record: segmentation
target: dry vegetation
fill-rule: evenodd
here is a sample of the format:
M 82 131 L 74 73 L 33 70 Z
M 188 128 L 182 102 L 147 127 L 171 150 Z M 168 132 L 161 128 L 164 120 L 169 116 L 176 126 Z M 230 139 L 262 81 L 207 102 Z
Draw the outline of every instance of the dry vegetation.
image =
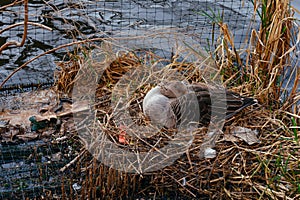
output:
M 295 77 L 291 91 L 286 99 L 281 102 L 283 71 L 290 66 L 291 61 L 295 47 L 291 38 L 293 21 L 289 17 L 286 2 L 279 2 L 275 5 L 263 5 L 269 10 L 260 16 L 263 21 L 259 32 L 253 30 L 251 36 L 251 46 L 256 48 L 247 49 L 248 54 L 246 62 L 241 60 L 234 46 L 232 36 L 224 23 L 218 22 L 222 35 L 220 44 L 212 54 L 218 58 L 215 62 L 205 63 L 204 68 L 199 68 L 199 60 L 192 63 L 185 61 L 179 62 L 180 51 L 176 52 L 168 65 L 161 69 L 156 68 L 162 59 L 150 51 L 143 52 L 142 56 L 134 51 L 116 55 L 114 61 L 106 60 L 106 64 L 109 63 L 97 85 L 96 99 L 97 121 L 101 131 L 88 129 L 90 137 L 95 138 L 100 131 L 102 139 L 107 139 L 125 151 L 140 153 L 158 149 L 166 145 L 172 133 L 164 130 L 151 137 L 134 139 L 126 135 L 127 143 L 119 141 L 120 129 L 114 107 L 111 106 L 113 89 L 120 89 L 120 93 L 131 93 L 129 88 L 117 86 L 120 78 L 124 79 L 126 73 L 132 70 L 141 75 L 140 69 L 148 68 L 148 74 L 139 80 L 126 105 L 134 122 L 140 125 L 147 124 L 142 114 L 141 102 L 147 91 L 153 87 L 153 83 L 157 82 L 161 79 L 172 79 L 179 73 L 184 75 L 180 77 L 191 82 L 209 81 L 206 77 L 220 77 L 224 85 L 237 92 L 257 98 L 260 103 L 259 107 L 247 109 L 226 124 L 220 137 L 216 143 L 217 157 L 210 159 L 201 159 L 199 155 L 200 147 L 207 132 L 207 127 L 199 128 L 193 132 L 193 144 L 172 164 L 156 171 L 150 172 L 144 172 L 136 169 L 136 173 L 129 173 L 106 166 L 93 157 L 88 163 L 85 159 L 86 167 L 82 169 L 86 175 L 82 182 L 83 187 L 79 195 L 84 198 L 117 199 L 131 198 L 136 199 L 140 197 L 159 199 L 169 198 L 174 199 L 294 199 L 300 198 L 300 174 L 299 117 L 300 113 L 299 104 L 300 95 L 298 88 L 300 75 L 296 68 Z M 242 126 L 259 132 L 259 144 L 248 145 L 244 142 L 228 140 L 227 137 L 234 126 Z M 74 66 L 63 67 L 57 86 L 61 89 L 70 78 L 70 70 L 86 67 L 87 56 L 80 59 L 76 57 Z M 103 153 L 100 143 L 95 142 L 93 156 Z M 89 64 L 89 67 L 104 67 L 103 63 Z M 194 52 L 199 51 L 188 45 L 184 50 Z M 132 83 L 130 75 L 125 83 Z M 217 68 L 209 67 L 216 63 Z M 133 132 L 130 127 L 125 131 Z M 265 13 L 274 13 L 267 17 Z M 84 145 L 90 145 L 85 140 Z M 87 157 L 92 155 L 86 152 Z
M 99 128 L 101 128 L 101 137 L 106 138 L 125 151 L 136 152 L 144 152 L 156 150 L 166 145 L 173 133 L 166 130 L 162 131 L 151 137 L 145 139 L 126 137 L 128 143 L 120 142 L 120 125 L 116 121 L 118 114 L 111 105 L 113 97 L 114 89 L 122 89 L 116 93 L 131 94 L 127 104 L 131 116 L 134 122 L 140 125 L 148 124 L 142 114 L 141 102 L 147 91 L 151 89 L 155 83 L 162 79 L 171 79 L 181 74 L 180 78 L 193 82 L 212 81 L 207 78 L 219 77 L 224 85 L 239 93 L 257 98 L 261 104 L 257 107 L 248 108 L 227 123 L 220 137 L 216 143 L 217 157 L 210 159 L 199 158 L 199 152 L 207 131 L 206 127 L 199 128 L 193 132 L 194 139 L 191 147 L 170 165 L 153 172 L 143 172 L 137 169 L 135 173 L 127 173 L 102 164 L 85 149 L 81 149 L 80 158 L 76 157 L 74 172 L 83 177 L 80 183 L 82 187 L 78 193 L 68 193 L 63 189 L 63 198 L 68 199 L 76 198 L 89 199 L 125 199 L 129 198 L 178 199 L 293 199 L 300 198 L 300 160 L 299 129 L 300 119 L 299 98 L 299 84 L 300 76 L 299 69 L 289 66 L 299 66 L 299 63 L 291 65 L 298 40 L 293 42 L 292 37 L 295 25 L 291 17 L 287 1 L 271 1 L 255 2 L 255 12 L 259 12 L 259 17 L 262 22 L 259 32 L 252 30 L 249 47 L 246 60 L 241 60 L 238 51 L 234 46 L 233 38 L 223 21 L 217 21 L 221 32 L 219 45 L 211 55 L 217 60 L 205 62 L 205 68 L 198 68 L 202 58 L 195 62 L 179 61 L 182 52 L 186 53 L 187 57 L 199 51 L 190 46 L 179 47 L 165 68 L 159 68 L 159 64 L 165 60 L 149 50 L 144 52 L 130 51 L 117 54 L 108 47 L 103 48 L 109 56 L 102 62 L 90 62 L 90 51 L 85 49 L 82 44 L 79 48 L 81 53 L 69 55 L 71 61 L 59 63 L 60 70 L 57 75 L 56 90 L 59 94 L 72 96 L 72 91 L 78 72 L 91 68 L 97 72 L 101 71 L 103 74 L 97 82 L 96 103 L 93 105 L 96 111 L 93 122 L 97 123 L 98 130 L 94 127 L 85 129 L 90 138 L 99 138 Z M 226 138 L 235 125 L 257 130 L 260 143 L 251 145 L 241 141 L 231 141 Z M 293 82 L 293 87 L 285 100 L 280 102 L 284 73 L 288 68 L 294 69 L 295 78 L 288 80 Z M 130 82 L 132 77 L 123 75 L 135 69 L 135 77 L 140 77 L 133 93 L 124 85 L 117 86 L 121 78 Z M 97 155 L 103 153 L 100 147 L 95 143 L 93 153 Z M 84 147 L 90 145 L 86 138 L 78 135 Z M 300 37 L 299 27 L 297 27 L 296 38 Z M 148 69 L 146 75 L 144 69 Z

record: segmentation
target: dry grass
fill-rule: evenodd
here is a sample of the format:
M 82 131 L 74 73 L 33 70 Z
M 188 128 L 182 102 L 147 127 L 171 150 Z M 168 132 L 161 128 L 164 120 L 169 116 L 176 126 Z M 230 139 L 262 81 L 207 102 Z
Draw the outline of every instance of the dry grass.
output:
M 106 60 L 107 67 L 98 82 L 95 106 L 96 111 L 95 120 L 101 130 L 101 137 L 105 137 L 120 148 L 130 152 L 149 152 L 167 145 L 169 140 L 174 137 L 174 133 L 166 130 L 160 131 L 148 138 L 139 138 L 127 137 L 128 144 L 119 142 L 120 129 L 120 123 L 116 120 L 121 112 L 116 112 L 112 104 L 117 102 L 114 98 L 122 96 L 129 97 L 128 101 L 124 109 L 128 109 L 133 122 L 141 126 L 149 123 L 142 114 L 141 102 L 146 92 L 162 79 L 180 78 L 193 82 L 202 82 L 219 81 L 233 90 L 242 94 L 256 97 L 261 105 L 257 108 L 249 108 L 226 124 L 221 136 L 216 143 L 217 157 L 212 159 L 203 159 L 199 158 L 200 147 L 204 140 L 208 128 L 202 127 L 193 132 L 193 142 L 189 149 L 170 165 L 156 171 L 143 173 L 137 169 L 135 174 L 122 172 L 101 163 L 83 148 L 80 155 L 85 155 L 85 159 L 76 162 L 76 173 L 85 175 L 80 184 L 83 186 L 79 193 L 64 194 L 64 184 L 62 188 L 64 199 L 75 197 L 86 199 L 120 199 L 146 197 L 157 199 L 266 199 L 300 199 L 300 154 L 299 135 L 300 113 L 299 102 L 300 96 L 299 91 L 300 69 L 290 67 L 300 65 L 291 62 L 300 39 L 299 26 L 293 34 L 295 24 L 290 15 L 289 1 L 271 0 L 253 1 L 255 10 L 261 22 L 260 31 L 252 30 L 250 41 L 251 48 L 247 49 L 247 61 L 242 61 L 237 50 L 234 45 L 234 39 L 227 26 L 222 21 L 218 21 L 221 34 L 219 45 L 212 54 L 218 60 L 205 62 L 204 68 L 198 69 L 202 59 L 191 62 L 185 61 L 179 62 L 176 58 L 180 56 L 183 48 L 188 58 L 192 54 L 197 54 L 197 49 L 190 46 L 179 46 L 173 57 L 168 60 L 170 64 L 163 68 L 159 69 L 159 63 L 166 60 L 148 50 L 141 55 L 135 51 L 118 54 L 108 49 L 110 60 Z M 60 70 L 57 75 L 56 90 L 62 95 L 66 94 L 71 96 L 78 71 L 88 66 L 94 69 L 102 65 L 98 63 L 87 63 L 90 53 L 81 46 L 80 50 L 84 57 L 78 52 L 69 56 L 71 61 L 58 63 Z M 258 130 L 260 143 L 251 146 L 241 141 L 227 141 L 226 137 L 235 125 Z M 294 71 L 295 77 L 289 80 L 293 86 L 285 101 L 280 101 L 282 89 L 283 73 L 290 68 Z M 88 129 L 88 136 L 96 139 L 100 138 L 97 130 Z M 82 44 L 89 41 L 80 41 L 75 43 L 64 45 L 46 52 L 51 53 L 57 49 L 76 44 Z M 93 153 L 100 154 L 103 150 L 95 143 Z M 135 87 L 134 91 L 126 87 L 126 83 L 132 83 Z M 130 75 L 140 78 L 135 86 Z M 89 142 L 81 137 L 83 145 L 89 146 Z M 292 34 L 296 35 L 297 39 L 293 40 Z M 25 67 L 27 62 L 18 69 Z M 128 133 L 133 132 L 129 127 Z
M 169 139 L 173 137 L 172 132 L 163 130 L 147 138 L 137 138 L 127 137 L 128 144 L 119 142 L 120 128 L 120 123 L 116 121 L 120 113 L 116 113 L 112 103 L 116 102 L 114 98 L 124 96 L 129 98 L 126 104 L 134 123 L 144 125 L 148 123 L 142 115 L 141 102 L 147 91 L 162 79 L 171 79 L 175 77 L 187 80 L 191 82 L 209 81 L 208 77 L 212 79 L 218 76 L 235 91 L 247 95 L 254 96 L 261 102 L 259 107 L 246 110 L 227 123 L 220 138 L 216 143 L 217 157 L 212 159 L 199 159 L 199 152 L 207 131 L 206 127 L 199 128 L 193 132 L 193 144 L 174 163 L 156 171 L 144 173 L 137 169 L 135 173 L 126 173 L 100 163 L 93 157 L 83 170 L 86 175 L 82 183 L 83 187 L 78 195 L 84 198 L 117 199 L 147 197 L 158 199 L 168 198 L 175 199 L 293 199 L 300 198 L 300 154 L 299 135 L 300 114 L 299 103 L 300 95 L 298 90 L 300 76 L 299 69 L 296 73 L 292 89 L 287 99 L 282 103 L 280 99 L 282 84 L 280 79 L 285 68 L 291 64 L 291 54 L 296 48 L 292 46 L 291 35 L 292 20 L 289 16 L 287 1 L 277 1 L 273 4 L 269 4 L 276 1 L 265 1 L 262 6 L 261 19 L 263 23 L 259 32 L 252 30 L 251 45 L 254 49 L 248 49 L 248 57 L 244 67 L 233 64 L 243 65 L 234 46 L 232 36 L 226 26 L 220 22 L 221 33 L 226 36 L 213 54 L 217 55 L 217 68 L 210 68 L 211 62 L 200 70 L 198 62 L 177 62 L 180 50 L 169 60 L 170 64 L 160 70 L 158 66 L 162 59 L 150 51 L 144 52 L 141 56 L 134 51 L 116 55 L 112 52 L 114 59 L 105 70 L 99 81 L 96 96 L 97 126 L 101 129 L 101 137 L 107 139 L 125 151 L 134 152 L 149 152 L 160 148 L 168 144 Z M 57 85 L 57 90 L 69 93 L 72 89 L 74 74 L 84 66 L 86 58 L 77 57 L 64 66 Z M 239 141 L 234 142 L 226 140 L 226 135 L 230 134 L 230 130 L 236 126 L 240 126 L 252 129 L 258 130 L 260 143 L 252 145 Z M 140 77 L 133 91 L 124 84 L 132 82 L 133 77 Z M 93 153 L 99 156 L 103 151 L 96 141 Z M 91 138 L 99 139 L 99 134 L 88 128 L 88 133 Z M 134 69 L 135 76 L 126 76 Z M 127 132 L 134 132 L 129 125 Z M 192 47 L 184 50 L 196 51 Z M 123 94 L 115 97 L 111 94 L 119 94 Z M 83 141 L 87 147 L 89 142 Z M 95 67 L 100 65 L 91 65 Z
M 253 111 L 247 110 L 228 123 L 223 134 L 216 144 L 218 155 L 215 159 L 199 159 L 199 152 L 200 148 L 208 128 L 201 128 L 193 133 L 194 138 L 192 146 L 178 159 L 173 164 L 162 169 L 151 173 L 133 174 L 122 172 L 106 166 L 93 159 L 85 170 L 87 176 L 83 183 L 83 188 L 80 195 L 86 198 L 105 198 L 109 199 L 122 198 L 131 198 L 155 196 L 159 199 L 167 196 L 172 198 L 219 199 L 250 199 L 267 198 L 280 199 L 286 197 L 296 197 L 299 193 L 299 150 L 299 145 L 296 140 L 293 131 L 290 127 L 293 123 L 287 112 L 293 112 L 289 109 L 285 110 L 280 109 L 268 110 L 268 103 Z M 133 53 L 128 53 L 120 56 L 107 68 L 98 85 L 96 106 L 98 121 L 102 130 L 108 138 L 121 148 L 127 151 L 139 151 L 144 152 L 163 147 L 170 137 L 170 133 L 163 132 L 146 139 L 134 139 L 128 137 L 129 144 L 125 145 L 117 141 L 120 131 L 114 117 L 114 109 L 111 105 L 111 94 L 119 79 L 127 72 L 132 69 L 138 69 L 144 66 L 142 58 Z M 184 72 L 184 78 L 191 81 L 203 81 L 203 74 L 191 63 L 179 63 L 175 61 L 160 70 L 152 71 L 153 80 L 159 80 L 158 76 L 166 78 L 166 74 L 177 74 L 174 72 Z M 224 140 L 225 135 L 230 133 L 230 129 L 235 126 L 242 126 L 259 131 L 260 144 L 250 146 L 242 142 L 231 142 Z M 134 121 L 139 124 L 145 124 L 142 113 L 141 103 L 145 94 L 154 85 L 142 79 L 138 88 L 131 97 L 129 111 Z M 251 94 L 250 84 L 246 83 L 233 89 L 240 92 Z M 97 153 L 101 152 L 100 146 L 95 145 Z M 149 57 L 153 58 L 152 52 L 145 52 Z M 66 80 L 62 77 L 61 81 Z

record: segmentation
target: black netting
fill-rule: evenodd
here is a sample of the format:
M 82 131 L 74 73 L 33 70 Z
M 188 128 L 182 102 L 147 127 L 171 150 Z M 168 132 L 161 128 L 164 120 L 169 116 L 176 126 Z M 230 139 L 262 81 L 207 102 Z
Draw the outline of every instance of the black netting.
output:
M 185 35 L 204 49 L 208 51 L 213 51 L 221 29 L 217 24 L 219 20 L 227 24 L 234 37 L 234 42 L 236 49 L 240 50 L 243 59 L 243 50 L 249 48 L 250 33 L 252 29 L 258 30 L 260 25 L 258 16 L 253 15 L 254 9 L 252 0 L 239 1 L 235 0 L 205 0 L 201 1 L 195 0 L 101 0 L 90 1 L 84 0 L 75 1 L 71 0 L 29 0 L 29 20 L 27 37 L 24 46 L 18 47 L 12 45 L 2 51 L 0 55 L 0 84 L 16 69 L 31 59 L 35 59 L 25 66 L 8 80 L 0 90 L 0 96 L 31 90 L 38 87 L 48 87 L 54 83 L 54 72 L 57 66 L 56 62 L 68 60 L 67 53 L 76 51 L 77 45 L 69 45 L 64 48 L 54 49 L 63 45 L 84 40 L 92 40 L 96 38 L 121 37 L 141 37 L 161 29 L 174 31 Z M 15 199 L 39 197 L 49 193 L 62 193 L 62 189 L 72 192 L 74 185 L 81 177 L 73 177 L 76 173 L 66 170 L 62 172 L 58 171 L 77 156 L 73 152 L 76 147 L 75 143 L 69 144 L 67 141 L 55 144 L 39 140 L 31 143 L 17 144 L 10 143 L 0 144 L 0 199 Z M 0 0 L 0 46 L 10 41 L 21 41 L 23 36 L 24 6 L 22 2 L 10 0 Z M 165 40 L 158 38 L 147 41 L 138 39 L 134 40 L 136 46 L 147 49 L 152 48 L 162 56 L 168 58 L 172 57 L 172 49 Z M 289 66 L 284 79 L 288 79 L 291 75 L 295 77 L 293 70 L 295 66 L 299 66 L 299 40 L 297 50 L 292 56 L 291 65 Z M 297 27 L 293 36 L 294 44 L 297 43 L 297 35 L 299 31 Z M 84 45 L 100 44 L 100 41 L 87 41 Z M 71 155 L 65 155 L 60 152 L 66 152 Z M 13 24 L 17 26 L 6 29 Z M 78 174 L 81 166 L 77 166 Z M 15 4 L 7 7 L 6 6 L 15 2 Z M 44 55 L 48 51 L 52 51 Z
M 0 83 L 15 69 L 36 56 L 61 45 L 80 40 L 103 37 L 125 36 L 142 36 L 146 33 L 162 28 L 179 28 L 182 33 L 188 34 L 197 42 L 205 48 L 213 48 L 214 41 L 212 41 L 213 35 L 217 36 L 219 31 L 219 27 L 211 25 L 220 18 L 228 25 L 234 36 L 237 48 L 245 48 L 245 43 L 249 38 L 249 31 L 253 28 L 259 27 L 254 21 L 253 15 L 248 14 L 253 12 L 253 5 L 250 1 L 235 1 L 231 0 L 215 1 L 97 1 L 62 1 L 54 0 L 52 1 L 29 1 L 29 21 L 37 24 L 29 24 L 27 39 L 23 47 L 19 47 L 12 46 L 2 52 L 0 63 L 1 68 L 0 75 Z M 53 72 L 56 66 L 55 61 L 60 61 L 64 58 L 66 51 L 72 51 L 73 47 L 71 46 L 43 56 L 30 63 L 5 84 L 4 88 L 32 87 L 42 84 L 51 84 L 53 81 Z M 0 28 L 3 29 L 15 23 L 22 23 L 24 19 L 24 14 L 23 4 L 18 4 L 2 9 L 0 14 L 1 24 Z M 12 40 L 21 41 L 23 33 L 23 26 L 21 25 L 2 32 L 0 36 L 0 45 Z M 10 1 L 1 3 L 1 7 L 7 5 Z M 49 26 L 52 30 L 47 29 L 41 25 Z M 206 14 L 215 18 L 213 19 L 209 18 Z

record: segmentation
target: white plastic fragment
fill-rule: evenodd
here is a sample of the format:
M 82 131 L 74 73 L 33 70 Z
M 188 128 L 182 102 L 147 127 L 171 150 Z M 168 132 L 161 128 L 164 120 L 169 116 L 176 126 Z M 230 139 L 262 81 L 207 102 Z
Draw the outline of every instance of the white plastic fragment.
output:
M 206 148 L 204 152 L 204 157 L 207 158 L 215 158 L 216 156 L 216 150 L 215 150 L 211 148 Z
M 81 187 L 78 183 L 74 183 L 72 186 L 72 188 L 76 191 L 81 189 Z

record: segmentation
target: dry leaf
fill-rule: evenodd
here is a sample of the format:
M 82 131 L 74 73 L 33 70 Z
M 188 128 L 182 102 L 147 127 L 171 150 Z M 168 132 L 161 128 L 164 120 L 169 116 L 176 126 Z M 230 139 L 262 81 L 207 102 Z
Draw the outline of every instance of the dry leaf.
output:
M 58 113 L 57 116 L 61 117 L 64 116 L 71 114 L 80 112 L 89 110 L 90 108 L 89 102 L 87 101 L 78 101 L 80 102 L 75 102 L 70 109 L 67 110 L 63 112 Z
M 238 142 L 239 140 L 239 139 L 231 134 L 224 134 L 224 138 L 223 139 L 224 141 L 233 142 Z
M 37 122 L 40 122 L 46 120 L 50 121 L 50 119 L 56 119 L 57 117 L 55 113 L 51 112 L 48 112 L 42 115 L 36 115 L 35 117 Z
M 88 105 L 87 101 L 81 101 L 83 102 L 78 102 L 73 104 L 71 108 L 69 105 L 69 109 L 65 109 L 65 111 L 57 113 L 57 114 L 53 112 L 49 111 L 41 115 L 36 115 L 36 121 L 39 122 L 45 120 L 51 121 L 49 120 L 52 119 L 57 119 L 57 117 L 61 117 L 75 113 L 85 111 L 89 109 L 89 105 Z
M 29 141 L 37 139 L 39 135 L 36 133 L 28 133 L 26 134 L 18 135 L 16 136 L 17 138 L 25 141 Z
M 27 127 L 31 126 L 30 125 L 29 117 L 30 117 L 37 114 L 37 111 L 35 110 L 21 110 L 14 113 L 10 111 L 3 112 L 1 116 L 0 115 L 0 120 L 9 120 L 9 124 L 13 126 L 24 125 Z
M 256 131 L 258 130 L 252 130 L 244 127 L 236 126 L 238 127 L 234 127 L 231 131 L 232 135 L 241 139 L 247 143 L 247 144 L 251 145 L 256 143 L 260 143 L 260 141 L 257 137 L 258 132 Z

